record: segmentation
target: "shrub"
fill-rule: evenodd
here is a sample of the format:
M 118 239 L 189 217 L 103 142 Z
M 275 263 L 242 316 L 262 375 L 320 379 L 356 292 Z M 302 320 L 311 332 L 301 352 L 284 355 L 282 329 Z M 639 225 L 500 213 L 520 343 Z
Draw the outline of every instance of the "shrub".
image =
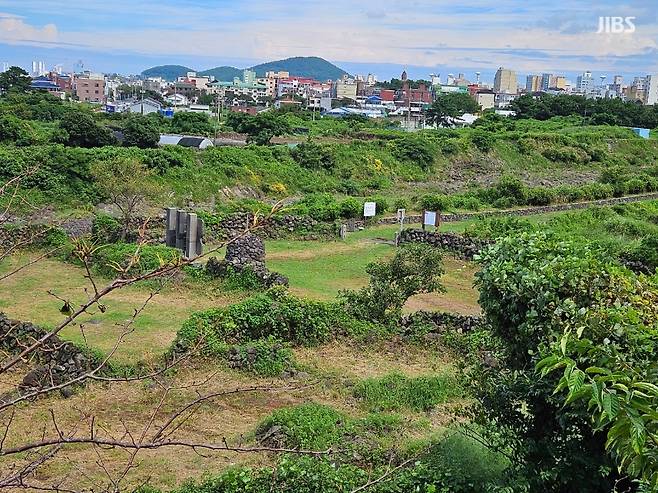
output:
M 271 337 L 267 338 L 235 345 L 227 345 L 223 355 L 220 355 L 227 359 L 229 367 L 251 372 L 261 376 L 272 377 L 280 376 L 285 370 L 289 370 L 295 366 L 294 359 L 294 355 L 288 344 Z
M 118 220 L 113 217 L 106 214 L 99 214 L 94 217 L 92 224 L 92 238 L 98 243 L 104 244 L 117 242 L 121 238 L 122 232 L 122 227 Z
M 441 291 L 445 289 L 439 281 L 444 272 L 441 254 L 439 250 L 423 244 L 406 244 L 399 248 L 392 259 L 368 264 L 365 271 L 370 275 L 369 285 L 357 291 L 344 290 L 339 295 L 348 313 L 360 320 L 383 321 L 391 322 L 399 318 L 402 308 L 408 299 L 415 294 Z
M 96 249 L 92 255 L 91 261 L 94 268 L 103 275 L 110 277 L 114 277 L 118 275 L 138 275 L 158 268 L 165 265 L 174 265 L 181 260 L 181 250 L 160 245 L 141 245 L 121 243 L 102 245 Z
M 408 211 L 409 207 L 409 202 L 407 199 L 403 198 L 398 198 L 393 202 L 392 209 L 393 210 L 404 209 Z
M 323 450 L 339 442 L 340 438 L 346 433 L 346 423 L 349 418 L 328 406 L 313 403 L 309 403 L 290 408 L 283 408 L 275 411 L 258 425 L 255 436 L 261 437 L 273 427 L 277 426 L 281 428 L 285 437 L 285 442 L 279 445 L 291 448 L 297 448 L 311 450 Z
M 473 130 L 470 135 L 470 139 L 473 144 L 481 151 L 485 153 L 489 152 L 493 147 L 495 140 L 494 134 L 490 132 L 479 130 Z
M 534 206 L 545 206 L 549 205 L 554 202 L 556 197 L 555 192 L 551 189 L 539 187 L 535 187 L 531 188 L 528 188 L 526 192 L 526 204 Z
M 340 206 L 334 197 L 328 193 L 315 193 L 306 195 L 299 202 L 295 203 L 292 209 L 296 212 L 301 214 L 310 216 L 314 219 L 321 221 L 333 221 L 339 218 L 341 211 Z
M 422 196 L 419 202 L 420 207 L 425 210 L 434 211 L 439 211 L 441 212 L 452 209 L 452 197 L 445 195 L 441 195 L 427 194 Z
M 301 166 L 308 169 L 319 170 L 329 170 L 333 169 L 336 163 L 332 148 L 330 146 L 311 142 L 301 143 L 291 150 L 291 155 L 296 162 Z
M 363 203 L 359 200 L 352 197 L 348 197 L 340 202 L 340 216 L 343 218 L 361 218 L 363 211 Z
M 397 158 L 404 161 L 408 161 L 417 165 L 424 170 L 430 169 L 433 163 L 437 151 L 436 146 L 433 142 L 426 138 L 411 136 L 405 136 L 393 140 L 388 143 L 388 147 L 390 148 L 393 155 Z
M 265 292 L 225 308 L 213 309 L 194 313 L 183 325 L 178 332 L 173 348 L 175 352 L 183 352 L 191 348 L 199 341 L 203 341 L 205 353 L 209 355 L 223 355 L 226 344 L 238 344 L 270 337 L 298 345 L 313 345 L 326 342 L 341 329 L 342 315 L 336 304 L 300 299 L 288 293 L 282 288 L 273 288 Z

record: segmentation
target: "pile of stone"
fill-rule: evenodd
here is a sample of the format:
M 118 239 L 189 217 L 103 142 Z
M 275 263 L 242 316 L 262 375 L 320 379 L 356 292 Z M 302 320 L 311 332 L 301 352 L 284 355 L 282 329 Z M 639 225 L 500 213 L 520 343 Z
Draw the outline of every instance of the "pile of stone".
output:
M 467 260 L 471 260 L 481 251 L 486 247 L 494 243 L 492 241 L 462 236 L 454 233 L 449 233 L 431 232 L 418 229 L 406 229 L 401 232 L 399 238 L 399 244 L 408 243 L 425 243 L 452 253 L 461 258 Z
M 281 274 L 275 272 L 269 271 L 265 265 L 265 248 L 263 240 L 252 233 L 248 233 L 235 238 L 227 245 L 225 259 L 221 260 L 215 257 L 211 257 L 208 261 L 206 267 L 206 271 L 210 276 L 218 278 L 226 277 L 233 272 L 240 273 L 246 271 L 252 272 L 261 282 L 266 287 L 270 287 L 276 285 L 288 286 L 288 279 Z
M 40 348 L 30 355 L 30 359 L 38 364 L 22 379 L 21 390 L 25 391 L 64 384 L 86 373 L 100 363 L 87 355 L 80 349 L 70 342 L 61 340 L 58 336 L 51 336 Z M 0 349 L 9 354 L 18 354 L 25 348 L 41 338 L 48 333 L 45 329 L 31 323 L 11 320 L 4 314 L 0 312 Z

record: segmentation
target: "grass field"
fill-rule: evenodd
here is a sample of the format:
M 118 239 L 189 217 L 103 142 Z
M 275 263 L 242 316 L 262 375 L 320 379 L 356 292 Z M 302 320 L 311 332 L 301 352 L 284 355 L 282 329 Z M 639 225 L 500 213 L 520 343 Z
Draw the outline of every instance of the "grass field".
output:
M 346 241 L 305 242 L 301 241 L 267 241 L 266 246 L 268 267 L 289 277 L 292 292 L 303 297 L 326 300 L 334 298 L 340 289 L 357 288 L 367 284 L 366 265 L 370 262 L 392 255 L 395 249 L 392 243 L 396 226 L 384 226 L 360 231 L 349 235 Z M 216 306 L 223 306 L 243 299 L 247 294 L 240 292 L 222 293 L 211 287 L 202 287 L 192 282 L 181 285 L 167 285 L 153 298 L 135 321 L 134 330 L 125 340 L 114 356 L 118 362 L 153 361 L 169 347 L 182 323 L 192 312 Z M 70 300 L 74 305 L 84 302 L 91 287 L 82 268 L 54 259 L 47 259 L 30 266 L 3 281 L 3 289 L 0 293 L 0 309 L 14 319 L 27 320 L 51 328 L 66 318 L 59 311 L 63 304 L 58 298 Z M 87 342 L 91 346 L 105 352 L 110 351 L 123 330 L 123 326 L 141 306 L 153 290 L 151 286 L 131 286 L 109 294 L 105 301 L 108 309 L 104 315 L 95 311 L 80 318 L 80 325 L 68 327 L 61 333 L 64 337 L 79 343 Z M 475 269 L 472 264 L 445 257 L 447 293 L 420 295 L 409 300 L 409 309 L 444 310 L 455 311 L 467 314 L 478 313 L 477 294 L 472 285 Z M 0 273 L 6 272 L 28 262 L 36 253 L 22 253 L 0 265 Z M 464 226 L 459 224 L 449 224 L 452 229 Z

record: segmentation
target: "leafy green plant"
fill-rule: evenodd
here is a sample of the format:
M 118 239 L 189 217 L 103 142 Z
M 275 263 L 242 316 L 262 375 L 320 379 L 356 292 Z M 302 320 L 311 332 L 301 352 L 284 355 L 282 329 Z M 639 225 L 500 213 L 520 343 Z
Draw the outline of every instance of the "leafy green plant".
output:
M 459 394 L 457 384 L 451 376 L 434 376 L 410 378 L 398 373 L 393 373 L 381 378 L 373 378 L 364 380 L 355 385 L 353 393 L 355 397 L 363 402 L 370 410 L 385 411 L 404 409 L 410 409 L 416 411 L 429 411 L 439 404 L 446 401 L 451 397 Z

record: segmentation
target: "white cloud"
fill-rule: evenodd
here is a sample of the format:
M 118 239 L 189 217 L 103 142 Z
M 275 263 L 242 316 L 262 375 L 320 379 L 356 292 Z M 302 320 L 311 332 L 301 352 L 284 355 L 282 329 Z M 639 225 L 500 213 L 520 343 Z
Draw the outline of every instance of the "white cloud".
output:
M 47 24 L 41 28 L 35 27 L 26 23 L 21 17 L 9 14 L 0 13 L 0 42 L 11 43 L 52 43 L 58 41 L 58 32 L 57 27 L 53 24 Z

